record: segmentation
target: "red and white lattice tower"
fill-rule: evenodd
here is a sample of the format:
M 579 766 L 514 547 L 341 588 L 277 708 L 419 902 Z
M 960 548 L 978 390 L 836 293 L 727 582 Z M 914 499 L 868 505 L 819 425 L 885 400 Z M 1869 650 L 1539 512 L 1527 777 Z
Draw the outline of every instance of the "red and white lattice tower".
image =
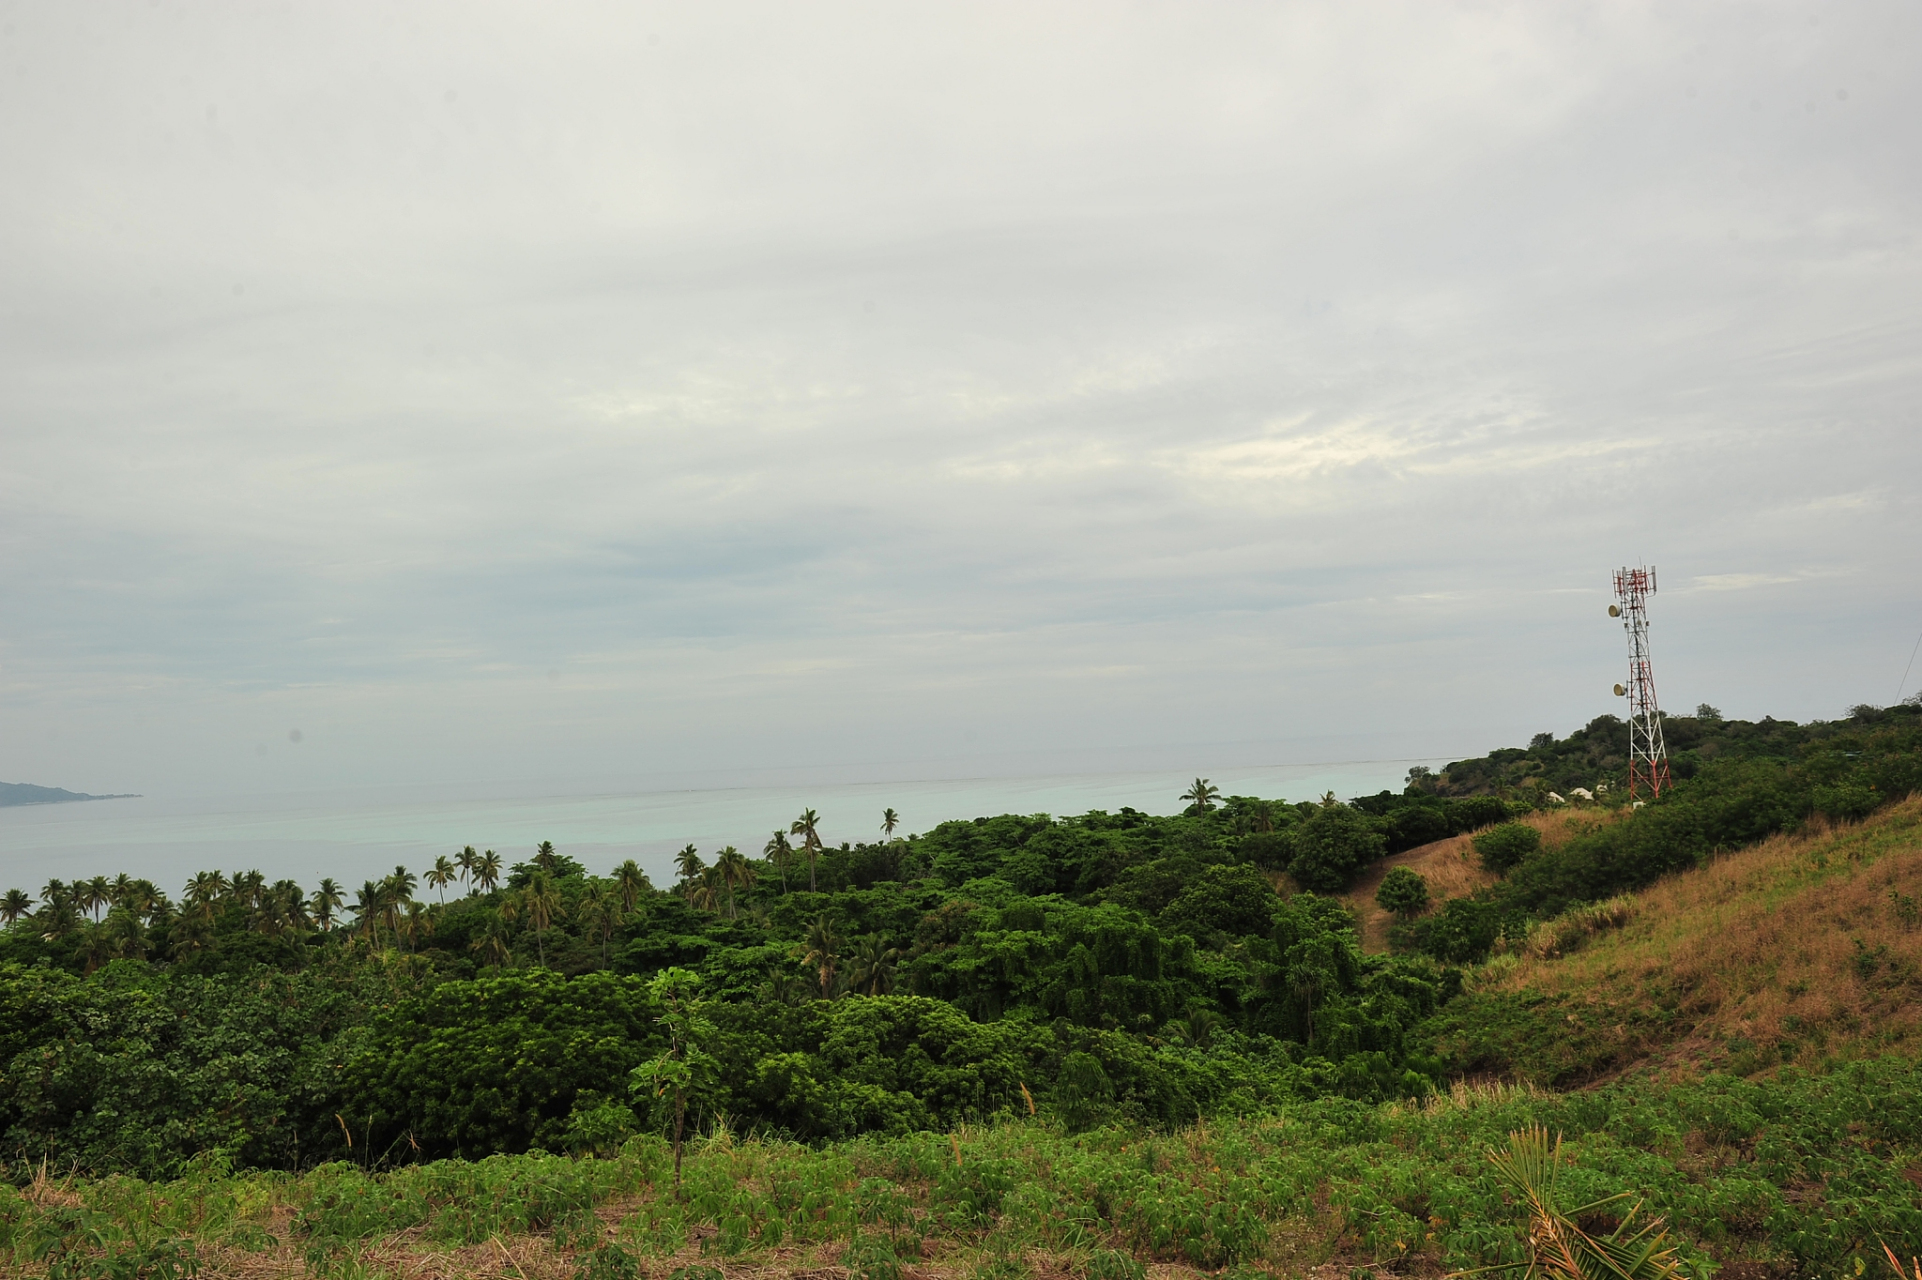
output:
M 1673 786 L 1653 679 L 1648 634 L 1647 597 L 1656 592 L 1656 571 L 1651 567 L 1618 569 L 1613 578 L 1618 604 L 1610 607 L 1610 615 L 1621 617 L 1629 640 L 1630 660 L 1628 681 L 1615 687 L 1616 694 L 1628 698 L 1629 749 L 1629 792 L 1632 800 L 1645 790 L 1651 800 Z

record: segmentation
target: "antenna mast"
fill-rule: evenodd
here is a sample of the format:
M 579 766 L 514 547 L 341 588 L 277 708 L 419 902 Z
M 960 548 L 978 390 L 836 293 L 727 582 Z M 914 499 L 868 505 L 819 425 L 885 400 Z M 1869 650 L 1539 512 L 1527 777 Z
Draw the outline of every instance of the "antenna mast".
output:
M 1618 604 L 1610 606 L 1609 615 L 1622 618 L 1629 640 L 1630 660 L 1628 682 L 1615 685 L 1615 694 L 1629 699 L 1629 792 L 1632 800 L 1645 788 L 1651 800 L 1673 787 L 1652 674 L 1646 606 L 1647 597 L 1657 592 L 1654 567 L 1620 568 L 1613 577 Z

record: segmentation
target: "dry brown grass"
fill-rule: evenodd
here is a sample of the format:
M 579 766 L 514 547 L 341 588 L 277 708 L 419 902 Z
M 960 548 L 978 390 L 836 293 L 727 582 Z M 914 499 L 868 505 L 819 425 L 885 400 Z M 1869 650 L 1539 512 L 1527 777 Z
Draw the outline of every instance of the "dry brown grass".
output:
M 1922 797 L 1913 796 L 1860 824 L 1816 825 L 1796 836 L 1780 836 L 1665 881 L 1638 895 L 1637 913 L 1618 930 L 1596 936 L 1573 954 L 1557 957 L 1523 954 L 1484 984 L 1488 990 L 1530 989 L 1562 997 L 1577 1010 L 1586 1005 L 1610 1023 L 1624 1010 L 1662 1010 L 1670 1016 L 1639 1029 L 1615 1024 L 1611 1031 L 1621 1058 L 1680 1068 L 1719 1067 L 1761 1071 L 1784 1063 L 1809 1065 L 1887 1052 L 1922 1053 L 1922 926 L 1915 917 L 1922 898 Z
M 1497 877 L 1483 869 L 1468 834 L 1424 845 L 1385 859 L 1370 867 L 1341 899 L 1358 917 L 1365 951 L 1386 951 L 1393 917 L 1374 903 L 1375 894 L 1387 872 L 1395 866 L 1407 866 L 1426 880 L 1432 902 L 1438 905 L 1448 899 L 1467 896 L 1496 882 Z M 1608 811 L 1585 807 L 1536 812 L 1518 820 L 1541 831 L 1544 849 L 1557 848 L 1574 835 L 1610 819 Z

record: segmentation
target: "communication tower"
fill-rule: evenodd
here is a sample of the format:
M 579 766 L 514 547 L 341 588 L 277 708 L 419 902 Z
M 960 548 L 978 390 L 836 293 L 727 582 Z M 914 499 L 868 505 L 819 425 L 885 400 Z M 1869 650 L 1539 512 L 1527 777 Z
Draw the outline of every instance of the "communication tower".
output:
M 1647 597 L 1656 592 L 1656 575 L 1654 567 L 1620 568 L 1613 577 L 1617 604 L 1609 606 L 1609 616 L 1621 618 L 1629 640 L 1630 660 L 1628 682 L 1614 686 L 1615 695 L 1628 698 L 1630 798 L 1635 799 L 1644 788 L 1651 800 L 1672 786 L 1652 671 L 1648 634 Z

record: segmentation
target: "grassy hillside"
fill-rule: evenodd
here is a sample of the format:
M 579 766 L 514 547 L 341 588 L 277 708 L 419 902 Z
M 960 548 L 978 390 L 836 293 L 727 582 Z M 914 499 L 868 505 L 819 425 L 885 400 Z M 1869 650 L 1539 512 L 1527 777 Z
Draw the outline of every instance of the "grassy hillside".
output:
M 1636 895 L 1573 911 L 1542 924 L 1470 976 L 1470 991 L 1446 1010 L 1439 1023 L 1444 1054 L 1458 1071 L 1513 1074 L 1542 1083 L 1564 1085 L 1632 1069 L 1766 1071 L 1788 1064 L 1812 1068 L 1891 1051 L 1913 1056 L 1922 1045 L 1922 797 L 1911 796 L 1858 823 L 1831 824 L 1815 818 L 1800 835 L 1779 835 L 1667 879 Z M 1405 855 L 1417 861 L 1445 862 L 1450 853 L 1439 846 Z

